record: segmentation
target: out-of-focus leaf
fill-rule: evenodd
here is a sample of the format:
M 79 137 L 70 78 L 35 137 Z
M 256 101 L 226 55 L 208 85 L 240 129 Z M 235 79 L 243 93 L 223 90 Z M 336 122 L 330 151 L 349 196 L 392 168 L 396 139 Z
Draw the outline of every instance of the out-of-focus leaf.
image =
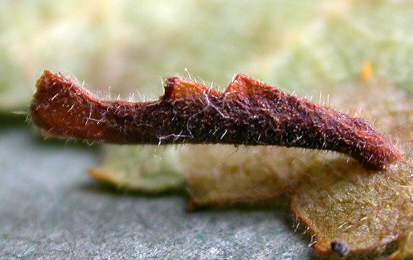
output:
M 301 1 L 293 3 L 287 0 L 263 0 L 258 3 L 252 3 L 248 1 L 202 1 L 179 0 L 173 2 L 165 0 L 155 2 L 126 0 L 122 1 L 103 0 L 81 1 L 62 1 L 41 0 L 33 2 L 4 1 L 0 10 L 0 76 L 0 109 L 5 110 L 25 107 L 32 93 L 31 88 L 42 70 L 46 69 L 68 73 L 88 82 L 89 87 L 106 91 L 111 85 L 111 93 L 127 98 L 133 93 L 151 96 L 161 94 L 160 77 L 174 76 L 178 73 L 186 73 L 183 69 L 188 68 L 193 75 L 225 85 L 234 74 L 238 72 L 241 65 L 248 62 L 255 57 L 263 55 L 269 48 L 275 48 L 282 43 L 283 36 L 313 18 L 321 0 Z
M 198 207 L 209 205 L 225 205 L 235 203 L 254 203 L 276 198 L 282 194 L 291 191 L 298 183 L 302 168 L 311 163 L 312 157 L 318 155 L 318 152 L 312 151 L 306 151 L 304 154 L 303 150 L 274 147 L 236 147 L 228 145 L 197 145 L 183 147 L 180 153 L 180 165 L 187 181 L 187 185 L 190 198 L 190 206 L 194 209 Z
M 178 170 L 176 148 L 172 147 L 158 147 L 154 146 L 144 147 L 140 149 L 133 148 L 126 146 L 106 146 L 103 150 L 103 162 L 100 168 L 94 168 L 89 170 L 89 174 L 94 178 L 103 182 L 111 184 L 119 188 L 136 191 L 156 193 L 174 190 L 182 190 L 184 187 L 184 180 L 183 176 Z
M 413 39 L 410 32 L 410 26 L 413 22 L 413 2 L 405 1 L 388 1 L 378 0 L 356 1 L 347 0 L 338 2 L 324 1 L 317 6 L 318 13 L 301 28 L 291 31 L 289 37 L 284 38 L 284 42 L 281 46 L 270 49 L 261 57 L 254 60 L 245 66 L 255 76 L 266 82 L 278 84 L 291 90 L 305 95 L 314 94 L 314 89 L 326 92 L 333 88 L 339 88 L 353 83 L 360 76 L 360 69 L 365 61 L 370 61 L 373 65 L 378 81 L 391 83 L 392 86 L 399 87 L 413 91 L 413 80 L 411 76 L 413 72 Z

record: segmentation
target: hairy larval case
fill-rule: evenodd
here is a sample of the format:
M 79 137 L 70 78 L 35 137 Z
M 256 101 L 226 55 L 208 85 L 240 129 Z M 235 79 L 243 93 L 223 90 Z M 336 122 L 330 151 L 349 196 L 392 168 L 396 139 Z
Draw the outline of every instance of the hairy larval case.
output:
M 220 92 L 210 87 L 177 77 L 166 80 L 165 93 L 159 100 L 138 103 L 119 101 L 108 101 L 100 100 L 77 84 L 61 75 L 46 71 L 37 82 L 37 90 L 31 105 L 31 116 L 34 123 L 48 134 L 53 136 L 120 144 L 172 144 L 176 143 L 254 145 L 273 145 L 337 151 L 350 155 L 368 168 L 376 170 L 384 170 L 392 163 L 400 159 L 400 152 L 384 137 L 375 131 L 371 125 L 362 119 L 344 114 L 329 108 L 317 105 L 306 100 L 286 93 L 243 75 L 237 75 L 225 92 Z

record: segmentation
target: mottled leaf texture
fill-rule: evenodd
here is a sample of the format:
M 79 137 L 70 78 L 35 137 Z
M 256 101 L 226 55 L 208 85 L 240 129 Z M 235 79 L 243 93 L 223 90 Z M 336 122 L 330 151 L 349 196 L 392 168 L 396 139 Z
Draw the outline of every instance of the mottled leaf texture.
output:
M 306 175 L 301 178 L 302 182 L 293 193 L 292 208 L 294 213 L 311 231 L 315 236 L 315 250 L 321 254 L 330 254 L 332 250 L 332 242 L 338 242 L 347 245 L 351 254 L 371 252 L 380 252 L 389 244 L 399 239 L 399 251 L 393 255 L 395 259 L 404 257 L 411 253 L 411 230 L 413 223 L 413 179 L 412 170 L 413 164 L 412 155 L 411 130 L 413 126 L 413 107 L 410 99 L 395 89 L 377 85 L 369 86 L 362 85 L 355 87 L 349 87 L 350 93 L 360 93 L 344 102 L 355 108 L 364 109 L 361 113 L 366 115 L 391 136 L 404 153 L 405 157 L 399 164 L 391 166 L 389 170 L 373 174 L 352 161 L 347 160 L 341 156 L 328 159 L 321 157 L 301 169 Z
M 282 194 L 291 192 L 298 184 L 301 176 L 306 173 L 301 170 L 311 163 L 313 159 L 318 159 L 320 152 L 312 150 L 295 149 L 280 147 L 237 147 L 221 145 L 199 145 L 195 146 L 185 146 L 179 149 L 180 165 L 187 181 L 187 187 L 190 197 L 189 207 L 194 210 L 198 207 L 209 206 L 223 206 L 231 204 L 252 204 L 276 198 Z M 326 157 L 332 156 L 321 151 L 322 155 Z

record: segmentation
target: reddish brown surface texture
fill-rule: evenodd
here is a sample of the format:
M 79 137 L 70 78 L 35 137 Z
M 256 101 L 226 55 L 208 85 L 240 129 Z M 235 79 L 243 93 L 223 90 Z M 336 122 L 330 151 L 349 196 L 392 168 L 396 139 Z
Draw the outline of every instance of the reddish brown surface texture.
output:
M 243 75 L 238 75 L 224 93 L 195 82 L 176 77 L 167 80 L 164 95 L 157 101 L 136 103 L 120 101 L 107 101 L 99 100 L 80 86 L 61 75 L 46 71 L 37 82 L 37 90 L 31 105 L 31 114 L 33 122 L 48 134 L 64 138 L 71 138 L 109 143 L 132 144 L 214 143 L 241 145 L 272 145 L 330 150 L 348 154 L 370 169 L 381 170 L 400 158 L 400 154 L 387 139 L 375 131 L 371 125 L 362 119 L 343 114 L 332 109 L 314 104 L 306 100 L 286 93 Z

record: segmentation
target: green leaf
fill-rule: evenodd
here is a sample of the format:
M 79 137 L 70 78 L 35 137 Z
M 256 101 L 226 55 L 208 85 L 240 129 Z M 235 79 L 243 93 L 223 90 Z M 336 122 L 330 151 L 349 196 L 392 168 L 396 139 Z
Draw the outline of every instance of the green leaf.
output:
M 172 147 L 159 147 L 153 146 L 147 147 L 113 146 L 105 146 L 103 149 L 103 161 L 100 168 L 94 168 L 89 170 L 89 174 L 96 179 L 113 185 L 123 189 L 137 191 L 156 193 L 174 190 L 182 190 L 184 187 L 184 180 L 183 175 L 178 171 L 177 154 L 176 148 Z

